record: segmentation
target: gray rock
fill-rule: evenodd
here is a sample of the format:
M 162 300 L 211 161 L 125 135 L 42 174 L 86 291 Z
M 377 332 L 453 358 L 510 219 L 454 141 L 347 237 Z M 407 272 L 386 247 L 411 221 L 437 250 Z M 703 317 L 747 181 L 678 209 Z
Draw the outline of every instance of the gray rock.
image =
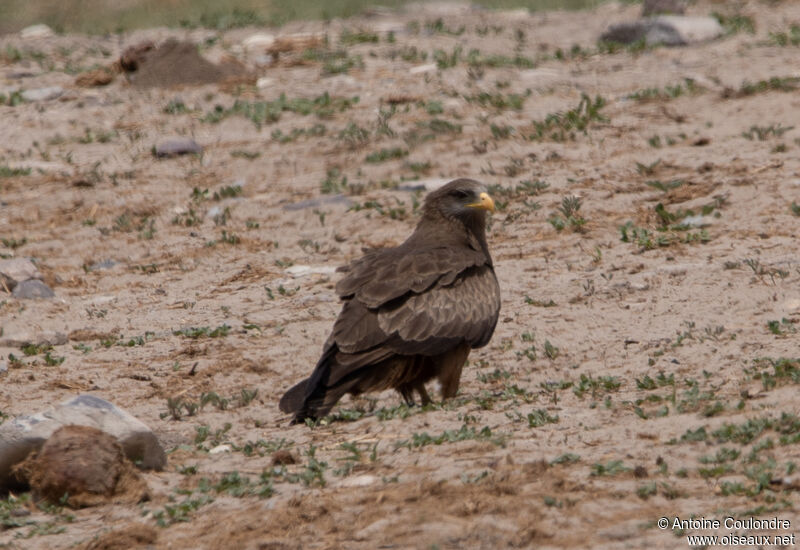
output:
M 49 410 L 32 415 L 21 415 L 0 425 L 0 492 L 8 485 L 11 468 L 19 462 L 25 459 L 30 452 L 39 449 L 46 439 L 59 428 L 66 425 L 81 425 L 97 428 L 117 438 L 127 457 L 141 468 L 160 470 L 166 465 L 166 455 L 154 433 L 143 423 L 122 409 L 107 401 L 91 395 L 79 395 Z
M 656 45 L 681 46 L 712 40 L 720 36 L 724 30 L 716 19 L 711 17 L 677 16 L 661 16 L 643 19 L 633 22 L 612 25 L 601 37 L 602 41 L 630 44 L 643 40 L 650 46 Z
M 7 325 L 3 327 L 3 334 L 0 338 L 0 347 L 5 347 L 20 348 L 28 345 L 45 346 L 65 345 L 68 341 L 67 334 L 55 331 L 44 331 L 39 333 L 33 334 L 24 330 L 17 330 Z
M 104 270 L 111 269 L 120 263 L 112 259 L 107 259 L 102 261 L 94 263 L 88 267 L 88 270 L 91 271 Z
M 9 290 L 13 290 L 16 285 L 20 282 L 31 279 L 37 279 L 41 280 L 43 278 L 41 273 L 35 265 L 27 258 L 13 258 L 0 260 L 0 278 Z
M 191 138 L 172 138 L 161 141 L 155 148 L 155 155 L 158 157 L 170 157 L 188 154 L 201 154 L 204 149 Z
M 284 210 L 293 211 L 301 210 L 311 208 L 317 208 L 321 206 L 337 204 L 341 204 L 349 207 L 352 205 L 352 201 L 344 195 L 338 194 L 334 195 L 304 200 L 282 206 Z
M 52 86 L 54 87 L 49 87 L 27 90 L 22 91 L 21 95 L 24 100 L 31 102 L 51 100 L 59 97 L 64 93 L 64 89 L 59 86 Z
M 19 299 L 51 298 L 55 296 L 55 294 L 51 288 L 41 281 L 34 279 L 30 279 L 18 283 L 12 291 L 12 296 Z
M 0 374 L 5 374 L 8 370 L 8 364 L 6 360 L 2 359 L 0 359 Z
M 686 0 L 644 0 L 642 4 L 642 16 L 645 17 L 663 14 L 682 15 L 685 13 L 686 5 Z

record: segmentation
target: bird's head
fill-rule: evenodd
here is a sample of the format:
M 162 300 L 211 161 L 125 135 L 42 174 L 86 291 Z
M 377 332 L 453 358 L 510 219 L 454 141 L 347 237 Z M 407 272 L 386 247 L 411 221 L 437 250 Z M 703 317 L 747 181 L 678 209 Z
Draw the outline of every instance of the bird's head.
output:
M 481 226 L 485 224 L 485 216 L 487 211 L 494 212 L 495 208 L 494 202 L 487 192 L 486 187 L 479 182 L 471 179 L 462 178 L 451 181 L 437 190 L 430 193 L 426 198 L 423 210 L 426 215 L 440 215 L 446 218 L 461 221 L 466 225 L 471 226 L 478 222 Z

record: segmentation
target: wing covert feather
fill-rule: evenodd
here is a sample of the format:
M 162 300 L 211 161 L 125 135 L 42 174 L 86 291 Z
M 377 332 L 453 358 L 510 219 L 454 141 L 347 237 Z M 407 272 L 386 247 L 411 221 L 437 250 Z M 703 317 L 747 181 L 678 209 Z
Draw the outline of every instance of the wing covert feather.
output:
M 432 247 L 416 250 L 404 250 L 402 246 L 396 249 L 388 249 L 371 253 L 356 261 L 346 268 L 347 275 L 336 285 L 336 292 L 343 298 L 353 297 L 370 308 L 376 308 L 385 304 L 410 292 L 421 294 L 443 277 L 450 284 L 460 272 L 471 267 L 484 264 L 486 259 L 482 252 L 466 248 L 455 249 L 446 246 Z

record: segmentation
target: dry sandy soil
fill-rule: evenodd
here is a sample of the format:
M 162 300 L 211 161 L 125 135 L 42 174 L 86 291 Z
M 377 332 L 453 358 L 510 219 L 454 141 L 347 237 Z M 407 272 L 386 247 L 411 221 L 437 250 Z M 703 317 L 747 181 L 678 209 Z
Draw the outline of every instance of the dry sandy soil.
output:
M 442 5 L 330 23 L 294 23 L 271 34 L 327 33 L 329 52 L 346 49 L 348 58 L 290 52 L 272 66 L 258 66 L 263 51 L 243 51 L 241 42 L 262 28 L 212 31 L 156 29 L 109 37 L 0 38 L 0 82 L 8 104 L 0 107 L 0 166 L 10 168 L 0 182 L 0 253 L 34 258 L 57 297 L 22 301 L 0 294 L 0 317 L 5 335 L 58 331 L 69 335 L 69 343 L 29 356 L 17 348 L 0 348 L 9 370 L 0 376 L 0 411 L 9 417 L 35 411 L 85 391 L 112 401 L 153 427 L 170 455 L 166 471 L 145 474 L 153 499 L 136 506 L 111 505 L 77 510 L 33 505 L 20 495 L 0 502 L 0 546 L 11 548 L 487 548 L 686 548 L 686 534 L 748 534 L 747 529 L 658 529 L 658 518 L 778 517 L 798 528 L 797 476 L 800 288 L 797 235 L 800 196 L 798 54 L 789 27 L 800 20 L 800 5 L 782 2 L 736 5 L 756 26 L 692 48 L 598 51 L 596 39 L 608 24 L 636 18 L 640 7 L 612 4 L 578 13 L 490 13 Z M 471 176 L 490 184 L 498 206 L 488 236 L 503 294 L 502 316 L 490 345 L 471 354 L 457 399 L 423 410 L 405 407 L 393 392 L 343 402 L 321 426 L 290 426 L 276 405 L 283 391 L 311 371 L 338 310 L 332 269 L 359 256 L 363 247 L 399 244 L 415 226 L 419 182 Z M 78 87 L 76 73 L 113 62 L 128 45 L 172 37 L 198 42 L 211 61 L 232 55 L 265 81 L 139 89 L 120 75 L 108 87 Z M 202 155 L 157 159 L 151 150 L 162 138 L 192 135 L 204 148 Z M 8 105 L 11 92 L 57 85 L 67 90 L 60 99 Z M 241 106 L 276 101 L 282 93 L 288 102 L 258 126 Z M 305 115 L 293 100 L 328 93 L 334 109 L 314 107 Z M 429 67 L 436 49 L 451 55 L 458 46 L 462 52 L 453 67 Z M 576 111 L 583 94 L 606 101 L 598 111 Z M 581 206 L 569 219 L 559 209 L 565 197 L 579 197 Z M 732 5 L 699 3 L 692 13 L 730 10 Z

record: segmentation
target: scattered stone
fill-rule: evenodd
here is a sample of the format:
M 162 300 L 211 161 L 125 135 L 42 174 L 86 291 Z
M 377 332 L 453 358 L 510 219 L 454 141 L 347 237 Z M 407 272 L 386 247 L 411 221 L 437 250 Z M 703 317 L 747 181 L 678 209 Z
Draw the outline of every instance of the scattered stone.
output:
M 44 24 L 36 24 L 31 26 L 26 27 L 20 31 L 20 37 L 23 39 L 41 39 L 51 37 L 55 35 L 54 31 L 48 26 Z
M 0 338 L 0 347 L 9 347 L 20 348 L 28 345 L 43 346 L 53 346 L 66 344 L 68 340 L 66 334 L 55 331 L 44 331 L 36 334 L 32 334 L 25 329 L 17 330 L 10 326 L 6 325 Z
M 419 74 L 436 71 L 438 66 L 434 63 L 419 65 L 411 68 L 409 71 L 410 74 Z
M 112 259 L 107 259 L 102 261 L 94 263 L 88 267 L 88 271 L 94 271 L 111 269 L 120 263 Z
M 54 292 L 51 288 L 41 281 L 37 279 L 30 279 L 18 283 L 12 291 L 12 296 L 18 299 L 24 299 L 51 298 L 55 296 Z
M 276 60 L 274 56 L 270 54 L 261 54 L 253 57 L 253 62 L 256 66 L 263 67 L 267 67 L 272 65 Z
M 347 197 L 341 194 L 332 195 L 304 200 L 282 206 L 284 210 L 293 211 L 332 205 L 333 204 L 341 204 L 348 207 L 352 205 L 352 201 Z
M 233 451 L 231 445 L 225 444 L 221 444 L 209 450 L 209 454 L 211 455 L 225 453 Z
M 69 425 L 58 428 L 44 443 L 39 451 L 32 452 L 24 461 L 13 468 L 13 474 L 18 482 L 30 486 L 35 496 L 57 504 L 67 495 L 66 504 L 74 508 L 92 506 L 108 503 L 120 503 L 135 504 L 149 498 L 147 486 L 131 462 L 126 458 L 120 445 L 114 437 L 96 428 L 78 425 Z
M 654 15 L 684 15 L 686 8 L 686 4 L 685 0 L 644 0 L 642 6 L 642 17 L 648 17 Z
M 643 19 L 633 22 L 612 25 L 601 37 L 602 41 L 630 44 L 643 40 L 649 46 L 659 45 L 674 46 L 682 46 L 712 40 L 718 37 L 723 33 L 723 29 L 717 20 L 712 17 L 706 17 L 671 15 Z
M 0 359 L 0 374 L 5 374 L 8 370 L 8 365 L 6 360 L 2 359 Z
M 264 77 L 260 77 L 256 82 L 256 87 L 259 89 L 263 89 L 268 88 L 272 86 L 274 82 L 274 78 Z
M 64 89 L 59 86 L 53 86 L 51 87 L 47 87 L 27 90 L 23 90 L 21 93 L 22 98 L 26 101 L 32 102 L 52 100 L 58 98 L 64 93 Z
M 284 449 L 283 450 L 279 450 L 272 453 L 271 458 L 273 466 L 283 465 L 287 465 L 296 464 L 297 460 L 293 454 L 289 451 Z
M 10 476 L 12 467 L 23 460 L 33 451 L 38 450 L 49 437 L 62 426 L 71 425 L 89 426 L 103 431 L 117 439 L 127 457 L 141 468 L 162 470 L 166 463 L 166 455 L 154 433 L 143 423 L 122 409 L 107 401 L 92 395 L 83 394 L 62 403 L 51 409 L 32 415 L 21 415 L 0 425 L 0 491 L 5 490 L 11 481 Z
M 187 154 L 201 154 L 204 149 L 191 138 L 171 138 L 163 141 L 156 145 L 155 150 L 155 155 L 160 158 L 167 157 L 172 157 Z
M 94 87 L 105 86 L 111 83 L 115 77 L 115 73 L 111 70 L 107 68 L 102 67 L 89 71 L 85 72 L 77 76 L 75 80 L 75 85 L 82 87 Z
M 295 278 L 297 278 L 312 274 L 321 274 L 330 275 L 336 273 L 336 267 L 330 266 L 318 266 L 294 265 L 289 267 L 284 271 Z
M 10 259 L 0 259 L 0 286 L 5 286 L 6 289 L 10 291 L 20 282 L 32 279 L 42 280 L 43 276 L 33 262 L 26 258 L 14 258 Z
M 681 221 L 681 225 L 685 225 L 698 228 L 711 226 L 713 222 L 713 217 L 701 215 L 697 215 L 693 216 L 688 216 Z

